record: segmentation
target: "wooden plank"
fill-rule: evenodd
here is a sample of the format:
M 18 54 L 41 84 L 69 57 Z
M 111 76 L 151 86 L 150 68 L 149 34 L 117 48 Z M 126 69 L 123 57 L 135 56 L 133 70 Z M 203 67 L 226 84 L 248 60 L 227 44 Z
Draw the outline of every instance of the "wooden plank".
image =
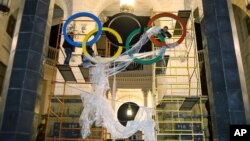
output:
M 186 25 L 187 23 L 187 22 L 190 16 L 191 11 L 189 10 L 182 10 L 178 11 L 178 16 L 183 20 Z M 173 36 L 178 36 L 182 35 L 182 29 L 179 22 L 176 22 L 176 24 L 174 30 Z
M 57 67 L 65 81 L 76 81 L 76 79 L 74 75 L 70 66 L 68 65 L 57 65 Z

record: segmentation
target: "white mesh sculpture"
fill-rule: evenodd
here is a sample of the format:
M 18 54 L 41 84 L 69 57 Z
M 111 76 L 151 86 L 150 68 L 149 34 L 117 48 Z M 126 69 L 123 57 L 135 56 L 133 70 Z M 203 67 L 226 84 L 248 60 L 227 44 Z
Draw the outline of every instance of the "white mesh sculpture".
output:
M 153 109 L 145 107 L 140 107 L 134 120 L 135 121 L 129 121 L 125 127 L 119 123 L 117 118 L 114 116 L 114 112 L 105 95 L 108 89 L 110 89 L 108 79 L 108 77 L 116 74 L 120 72 L 126 68 L 133 60 L 128 54 L 130 53 L 134 54 L 135 57 L 140 58 L 144 58 L 149 56 L 158 55 L 164 56 L 166 48 L 162 47 L 158 50 L 150 52 L 144 53 L 138 53 L 143 45 L 148 41 L 151 35 L 155 35 L 159 33 L 159 27 L 151 27 L 147 32 L 143 34 L 138 42 L 129 50 L 124 53 L 119 57 L 114 60 L 110 59 L 110 63 L 97 63 L 95 68 L 94 66 L 90 71 L 91 75 L 91 81 L 93 88 L 93 93 L 83 92 L 81 96 L 83 103 L 84 108 L 80 117 L 80 124 L 82 127 L 81 133 L 83 138 L 86 138 L 90 133 L 90 129 L 94 122 L 97 127 L 101 126 L 106 128 L 111 135 L 112 139 L 123 138 L 128 138 L 139 130 L 143 131 L 145 136 L 145 141 L 154 141 L 155 139 L 154 122 L 152 116 Z

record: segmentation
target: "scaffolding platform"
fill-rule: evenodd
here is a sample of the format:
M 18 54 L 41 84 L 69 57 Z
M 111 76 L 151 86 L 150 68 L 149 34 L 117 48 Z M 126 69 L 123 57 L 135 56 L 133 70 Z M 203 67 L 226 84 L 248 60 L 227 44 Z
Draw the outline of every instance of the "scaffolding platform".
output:
M 157 62 L 156 63 L 156 70 L 155 71 L 156 75 L 165 75 L 167 66 L 169 61 L 169 57 L 171 56 L 167 55 L 164 55 L 162 60 L 161 60 Z
M 186 97 L 181 106 L 179 110 L 191 110 L 194 106 L 199 100 L 199 97 Z
M 76 81 L 76 79 L 74 75 L 70 66 L 69 65 L 65 65 L 60 64 L 56 65 L 61 74 L 65 81 Z
M 186 25 L 187 23 L 187 22 L 190 16 L 191 12 L 191 10 L 181 10 L 179 11 L 178 12 L 178 17 L 180 17 L 185 23 Z M 173 34 L 174 36 L 178 36 L 182 34 L 181 26 L 180 26 L 179 22 L 176 22 L 175 29 Z
M 89 69 L 91 68 L 84 68 L 81 66 L 79 66 L 79 68 L 85 81 L 86 82 L 90 82 L 90 78 Z

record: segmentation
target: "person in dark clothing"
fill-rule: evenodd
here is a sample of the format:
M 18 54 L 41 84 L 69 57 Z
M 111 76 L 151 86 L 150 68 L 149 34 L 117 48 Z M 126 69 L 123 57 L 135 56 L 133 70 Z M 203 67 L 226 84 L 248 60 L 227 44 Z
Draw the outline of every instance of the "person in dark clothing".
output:
M 161 33 L 164 37 L 165 39 L 166 37 L 170 38 L 173 36 L 171 34 L 168 30 L 168 26 L 164 26 L 160 31 L 160 35 Z
M 75 46 L 74 46 L 70 44 L 65 40 L 64 41 L 63 45 L 62 45 L 65 51 L 66 57 L 64 61 L 64 64 L 67 65 L 69 64 L 71 56 L 72 56 L 72 52 L 76 51 L 75 50 Z M 66 35 L 69 36 L 69 37 L 72 41 L 74 37 L 74 33 L 72 32 L 70 32 Z

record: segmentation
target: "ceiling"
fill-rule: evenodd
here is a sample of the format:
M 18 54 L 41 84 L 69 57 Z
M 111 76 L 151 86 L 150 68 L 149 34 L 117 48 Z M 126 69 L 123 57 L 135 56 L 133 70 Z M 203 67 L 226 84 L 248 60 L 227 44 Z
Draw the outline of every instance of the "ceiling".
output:
M 197 7 L 197 1 L 200 1 L 198 0 L 135 0 L 134 14 L 137 15 L 150 16 L 151 12 L 152 11 L 157 12 L 157 11 L 161 12 L 166 11 L 190 10 L 194 7 Z M 120 0 L 74 0 L 72 5 L 73 5 L 71 9 L 72 9 L 73 13 L 83 11 L 85 11 L 93 13 L 97 15 L 103 14 L 108 16 L 113 15 L 120 12 Z M 67 2 L 70 0 L 64 0 Z
M 98 16 L 101 20 L 102 21 L 106 21 L 106 17 L 114 15 L 118 13 L 120 13 L 120 0 L 63 0 L 65 1 L 59 0 L 55 0 L 56 3 L 63 9 L 64 13 L 64 19 L 66 19 L 71 15 L 75 13 L 82 12 L 89 12 L 93 14 Z M 157 12 L 177 12 L 180 10 L 191 10 L 197 7 L 202 2 L 199 0 L 135 0 L 135 5 L 133 14 L 137 15 L 138 16 L 150 16 L 154 13 L 151 12 L 159 13 Z M 94 28 L 96 23 L 92 22 L 94 23 L 88 23 L 88 26 L 84 25 L 85 26 L 85 31 L 83 32 L 88 32 Z M 80 30 L 83 25 L 83 24 L 80 23 L 76 25 L 76 29 L 80 31 Z M 80 41 L 83 39 L 81 38 L 77 39 L 75 39 Z M 75 51 L 78 52 L 82 52 L 79 50 Z M 81 17 L 83 18 L 87 18 L 88 20 L 88 17 Z

